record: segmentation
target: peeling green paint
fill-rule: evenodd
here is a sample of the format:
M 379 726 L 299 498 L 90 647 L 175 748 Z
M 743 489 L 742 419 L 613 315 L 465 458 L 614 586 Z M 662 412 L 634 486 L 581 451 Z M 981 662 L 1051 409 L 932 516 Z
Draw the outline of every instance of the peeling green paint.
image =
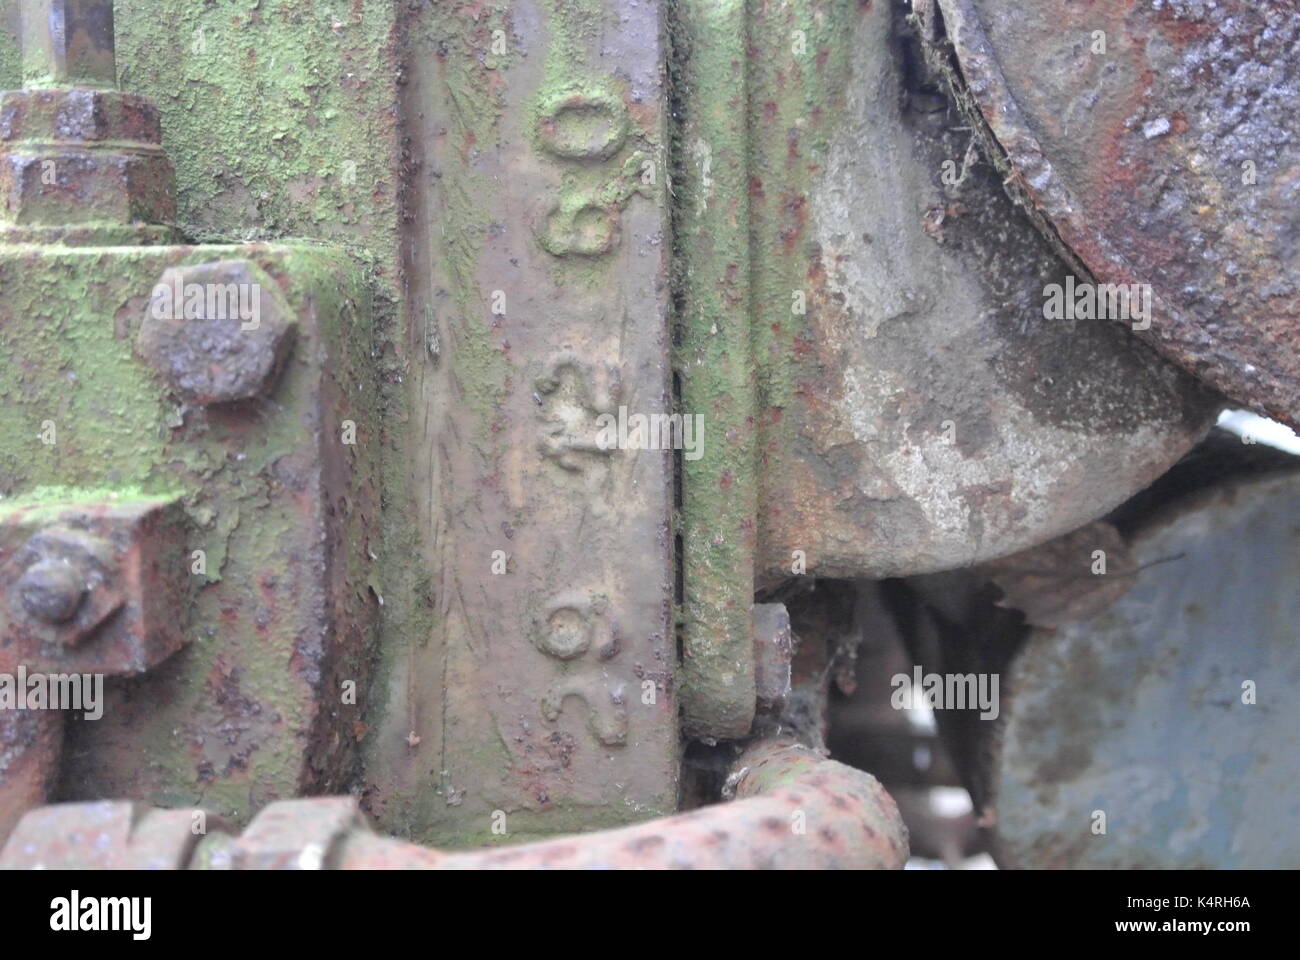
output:
M 346 248 L 348 259 L 323 250 L 297 292 L 321 298 L 322 313 L 352 316 L 330 291 L 346 273 L 345 295 L 367 305 L 331 334 L 382 374 L 381 404 L 355 419 L 381 436 L 384 540 L 369 547 L 380 559 L 371 565 L 349 556 L 347 579 L 374 606 L 382 592 L 385 648 L 374 654 L 377 692 L 359 691 L 366 723 L 372 731 L 385 725 L 390 707 L 383 695 L 408 646 L 427 645 L 436 612 L 430 570 L 421 562 L 430 532 L 417 526 L 410 472 L 419 426 L 418 364 L 429 362 L 427 332 L 445 311 L 460 311 L 472 336 L 441 345 L 436 362 L 448 363 L 484 430 L 470 445 L 494 457 L 500 444 L 490 425 L 512 371 L 497 342 L 476 268 L 483 240 L 493 228 L 478 198 L 494 184 L 475 170 L 478 156 L 501 145 L 499 77 L 522 59 L 510 2 L 489 0 L 467 7 L 304 0 L 117 0 L 118 58 L 121 87 L 153 98 L 163 113 L 164 143 L 177 169 L 180 226 L 188 237 L 206 242 L 294 238 Z M 144 301 L 115 303 L 128 284 L 145 296 L 165 260 L 208 259 L 214 252 L 168 249 L 133 252 L 86 250 L 27 266 L 31 286 L 4 278 L 22 331 L 0 344 L 0 393 L 20 389 L 21 402 L 0 406 L 0 437 L 27 441 L 38 433 L 45 404 L 79 427 L 61 433 L 73 458 L 59 463 L 17 443 L 0 444 L 0 493 L 43 482 L 169 490 L 183 477 L 185 504 L 208 560 L 207 586 L 200 590 L 191 645 L 148 677 L 115 684 L 120 703 L 136 702 L 133 764 L 115 764 L 107 728 L 73 726 L 62 796 L 134 795 L 166 806 L 204 804 L 239 821 L 262 803 L 320 785 L 294 783 L 311 718 L 298 709 L 269 710 L 248 729 L 223 728 L 218 698 L 291 704 L 296 683 L 287 636 L 263 637 L 244 611 L 229 619 L 212 599 L 224 591 L 258 590 L 247 569 L 270 557 L 268 544 L 293 537 L 301 520 L 279 510 L 279 469 L 295 431 L 277 420 L 261 438 L 238 438 L 238 460 L 228 453 L 237 429 L 183 406 L 131 355 L 133 322 Z M 461 165 L 430 230 L 439 273 L 455 281 L 411 314 L 399 268 L 404 256 L 400 180 L 441 176 L 442 170 L 412 167 L 401 146 L 401 99 L 408 58 L 425 58 L 440 75 L 449 107 L 437 117 Z M 563 188 L 591 192 L 605 203 L 644 204 L 626 167 L 639 152 L 662 159 L 662 135 L 634 112 L 626 144 L 609 162 L 568 171 Z M 571 55 L 592 48 L 605 12 L 598 0 L 546 1 L 555 34 L 539 99 L 573 80 Z M 509 841 L 633 820 L 647 811 L 576 808 L 512 814 Z M 465 832 L 435 796 L 433 773 L 412 817 L 424 840 L 456 846 L 502 840 L 489 833 Z M 610 281 L 612 262 L 576 257 L 556 260 L 556 276 L 589 292 Z M 18 50 L 7 28 L 18 0 L 0 0 L 0 87 L 18 85 Z M 622 77 L 610 75 L 595 85 L 626 104 L 632 95 Z M 662 171 L 649 191 L 659 206 L 667 201 L 667 177 Z M 643 800 L 651 814 L 673 808 L 676 797 Z M 261 248 L 232 247 L 226 255 L 262 257 Z M 294 388 L 297 360 L 279 391 Z M 198 729 L 223 731 L 200 744 Z

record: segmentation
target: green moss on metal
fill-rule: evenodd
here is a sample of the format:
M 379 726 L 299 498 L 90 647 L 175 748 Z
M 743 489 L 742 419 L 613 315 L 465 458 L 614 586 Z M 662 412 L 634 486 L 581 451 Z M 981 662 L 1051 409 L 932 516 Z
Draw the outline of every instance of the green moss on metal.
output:
M 386 643 L 375 691 L 402 665 L 406 645 L 427 643 L 434 614 L 429 572 L 421 562 L 428 532 L 415 525 L 409 470 L 416 436 L 413 365 L 425 361 L 402 325 L 406 294 L 396 267 L 401 261 L 399 91 L 404 68 L 398 40 L 402 18 L 412 27 L 410 56 L 434 58 L 449 98 L 439 114 L 462 164 L 432 226 L 433 256 L 454 283 L 435 308 L 460 311 L 468 337 L 443 353 L 485 429 L 477 443 L 495 445 L 489 428 L 510 371 L 493 337 L 475 269 L 490 225 L 476 199 L 493 184 L 473 171 L 478 152 L 495 147 L 502 107 L 492 72 L 515 63 L 511 2 L 413 5 L 310 0 L 117 0 L 118 59 L 122 87 L 152 97 L 162 109 L 165 143 L 177 168 L 180 225 L 191 238 L 234 240 L 303 237 L 348 248 L 346 264 L 327 253 L 302 253 L 300 295 L 321 295 L 346 318 L 347 306 L 313 290 L 339 289 L 339 275 L 361 262 L 375 307 L 336 335 L 381 369 L 385 382 L 380 409 L 359 398 L 361 429 L 383 430 L 383 544 L 372 545 L 384 575 L 349 557 L 348 579 L 370 604 L 383 592 Z M 49 261 L 10 249 L 0 260 L 10 317 L 0 350 L 0 494 L 55 482 L 169 492 L 181 478 L 198 548 L 208 552 L 208 582 L 257 593 L 250 566 L 284 572 L 273 547 L 300 534 L 302 519 L 279 510 L 280 468 L 303 426 L 278 422 L 231 453 L 232 432 L 187 410 L 130 356 L 135 320 L 163 259 L 210 259 L 212 251 L 82 251 Z M 201 804 L 240 820 L 269 800 L 294 794 L 309 717 L 294 705 L 293 639 L 281 631 L 259 632 L 255 610 L 223 611 L 211 586 L 199 592 L 190 645 L 151 677 L 120 683 L 122 697 L 148 703 L 131 738 L 134 768 L 95 725 L 71 730 L 68 769 L 88 778 L 63 785 L 63 796 L 136 795 L 169 806 Z M 572 81 L 570 56 L 595 43 L 603 12 L 599 0 L 547 1 L 556 42 L 547 49 L 547 91 Z M 576 809 L 512 814 L 510 841 L 625 822 L 628 811 Z M 433 770 L 408 821 L 430 826 L 423 838 L 459 846 L 501 840 L 486 831 L 469 833 L 433 790 Z M 608 280 L 611 263 L 572 257 L 556 267 L 564 281 L 595 289 Z M 0 0 L 0 85 L 17 86 L 17 46 L 2 26 L 18 0 Z M 246 727 L 227 723 L 219 705 L 234 698 L 271 705 Z M 601 191 L 618 179 L 607 170 L 573 172 L 568 187 Z M 48 408 L 61 425 L 58 455 L 43 450 L 36 439 Z M 623 153 L 661 150 L 656 130 L 636 129 Z M 383 698 L 358 691 L 371 730 L 384 723 Z M 340 298 L 368 299 L 350 278 Z M 660 177 L 655 201 L 665 202 L 666 177 Z M 124 781 L 129 769 L 141 770 L 141 784 Z M 498 29 L 508 38 L 504 54 L 494 44 Z M 609 78 L 619 97 L 629 96 L 620 79 Z
M 544 89 L 552 89 L 554 84 L 576 79 L 574 75 L 586 60 L 586 53 L 592 41 L 598 37 L 605 12 L 602 0 L 543 0 L 546 17 L 548 37 L 545 66 L 546 83 Z
M 704 415 L 707 437 L 702 458 L 684 462 L 682 533 L 685 588 L 681 701 L 685 734 L 706 738 L 740 737 L 748 733 L 756 705 L 751 614 L 757 507 L 757 394 L 752 325 L 745 70 L 745 3 L 684 0 L 675 5 L 672 76 L 677 124 L 673 143 L 675 272 L 677 342 L 675 366 L 681 381 L 682 413 Z
M 65 506 L 78 503 L 94 503 L 112 500 L 124 505 L 140 501 L 160 499 L 137 488 L 129 487 L 88 489 L 62 485 L 37 486 L 16 498 L 0 502 L 0 511 L 11 509 L 21 509 L 27 511 Z M 31 513 L 34 518 L 39 514 Z
M 576 100 L 593 105 L 606 103 L 629 104 L 635 102 L 625 78 L 614 75 L 593 77 L 589 67 L 589 50 L 599 37 L 606 10 L 601 0 L 545 0 L 547 44 L 542 81 L 534 99 L 529 132 L 535 150 L 542 151 L 540 128 L 558 104 Z M 625 167 L 636 153 L 662 167 L 663 148 L 659 131 L 634 122 L 629 127 L 624 145 L 602 161 L 559 162 L 564 170 L 558 202 L 572 206 L 588 202 L 622 205 L 635 193 L 659 203 L 665 202 L 667 177 L 659 176 L 653 185 L 638 183 Z M 610 283 L 618 262 L 613 257 L 570 255 L 557 257 L 551 268 L 557 282 L 584 290 L 595 290 Z
M 406 362 L 403 333 L 396 328 L 404 293 L 396 266 L 400 261 L 399 177 L 401 172 L 398 96 L 404 67 L 398 25 L 402 4 L 327 2 L 312 0 L 116 0 L 117 52 L 121 87 L 154 98 L 163 113 L 164 141 L 177 170 L 180 224 L 191 238 L 214 240 L 301 237 L 343 245 L 367 268 L 376 324 L 359 326 L 374 337 L 365 354 L 384 371 L 383 425 L 398 432 L 391 443 L 398 446 L 408 404 L 400 374 Z M 85 451 L 88 461 L 108 447 L 147 463 L 159 453 L 160 436 L 184 422 L 184 413 L 175 404 L 143 439 L 113 425 L 122 411 L 147 394 L 148 385 L 127 380 L 110 391 L 103 435 Z M 238 503 L 213 515 L 201 505 L 189 505 L 207 539 L 209 582 L 222 578 L 228 548 L 244 513 Z M 21 73 L 17 33 L 19 0 L 0 0 L 0 87 L 18 87 Z M 395 557 L 410 556 L 413 533 L 404 521 L 405 479 L 399 466 L 387 468 L 385 483 L 392 508 L 383 518 L 392 528 Z M 219 482 L 229 471 L 224 461 L 197 447 L 173 453 L 179 467 L 206 482 Z M 0 437 L 31 433 L 19 410 L 0 410 Z M 389 583 L 391 610 L 415 607 L 400 576 Z
M 20 86 L 21 70 L 21 52 L 19 42 L 19 24 L 18 20 L 19 0 L 0 0 L 0 89 L 13 89 Z
M 844 109 L 849 86 L 851 46 L 844 39 L 853 35 L 854 19 L 862 14 L 860 5 L 836 0 L 811 0 L 783 5 L 750 5 L 749 95 L 751 238 L 756 263 L 762 266 L 753 273 L 756 347 L 763 409 L 792 407 L 798 390 L 798 341 L 804 330 L 804 317 L 791 311 L 792 293 L 803 290 L 810 304 L 820 252 L 809 231 L 811 186 L 819 170 L 824 169 L 831 136 Z
M 271 251 L 260 247 L 48 250 L 0 247 L 0 286 L 5 290 L 0 347 L 0 495 L 59 499 L 72 489 L 112 489 L 129 496 L 167 496 L 179 490 L 196 525 L 187 547 L 225 564 L 223 591 L 200 590 L 192 614 L 189 646 L 144 678 L 115 681 L 103 721 L 71 724 L 61 797 L 138 796 L 160 804 L 201 802 L 240 821 L 269 800 L 303 789 L 303 750 L 317 720 L 295 662 L 302 657 L 302 624 L 313 620 L 317 600 L 294 587 L 285 545 L 317 540 L 287 484 L 298 483 L 317 438 L 299 417 L 250 412 L 257 429 L 238 416 L 209 415 L 179 405 L 163 381 L 134 354 L 134 338 L 153 285 L 168 265 L 251 256 L 286 283 L 290 302 L 314 304 L 320 317 L 348 315 L 347 299 L 364 306 L 366 298 L 359 285 L 350 285 L 347 258 L 315 249 Z M 307 364 L 291 361 L 276 389 L 279 409 L 311 409 L 312 374 Z M 370 327 L 353 316 L 351 329 L 326 332 L 344 342 L 344 349 L 368 358 Z M 355 417 L 364 428 L 378 420 L 372 397 L 358 397 Z M 149 699 L 148 711 L 132 710 L 131 699 Z
M 184 0 L 153 0 L 117 4 L 119 74 L 123 88 L 154 98 L 164 114 L 164 144 L 177 168 L 181 222 L 192 237 L 262 239 L 302 235 L 375 250 L 387 264 L 396 263 L 398 185 L 395 172 L 396 86 L 395 11 L 390 4 L 334 4 L 332 10 L 310 0 L 224 1 L 198 4 Z
M 710 436 L 703 459 L 685 463 L 682 527 L 685 576 L 683 694 L 685 730 L 700 736 L 738 735 L 753 701 L 752 675 L 747 675 L 760 461 L 755 452 L 778 441 L 794 419 L 781 416 L 798 400 L 800 337 L 806 337 L 805 316 L 790 309 L 797 291 L 812 305 L 821 257 L 808 228 L 811 186 L 825 159 L 847 92 L 849 45 L 858 4 L 821 0 L 784 4 L 675 0 L 670 13 L 675 124 L 672 145 L 674 180 L 674 286 L 678 308 L 676 368 L 681 378 L 683 412 L 705 412 Z

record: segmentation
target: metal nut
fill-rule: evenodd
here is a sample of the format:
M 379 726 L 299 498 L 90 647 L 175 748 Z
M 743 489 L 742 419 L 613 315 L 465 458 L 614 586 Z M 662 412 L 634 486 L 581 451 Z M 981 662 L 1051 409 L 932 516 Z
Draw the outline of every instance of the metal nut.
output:
M 40 144 L 45 146 L 71 148 L 75 145 L 104 150 L 116 143 L 134 152 L 144 152 L 162 145 L 161 112 L 147 97 L 118 91 L 59 88 L 38 88 L 0 92 L 0 144 L 11 150 L 22 144 Z
M 0 617 L 6 606 L 10 614 L 27 619 L 29 632 L 45 641 L 67 646 L 79 644 L 122 606 L 124 599 L 113 583 L 115 565 L 109 545 L 103 540 L 84 531 L 61 525 L 55 525 L 39 531 L 26 541 L 6 566 L 4 580 L 8 580 L 7 603 L 0 603 Z
M 184 645 L 191 581 L 185 559 L 185 519 L 176 499 L 126 495 L 105 496 L 102 491 L 70 492 L 66 500 L 16 498 L 0 506 L 0 647 L 32 670 L 133 675 L 152 668 Z
M 161 151 L 137 154 L 79 151 L 38 147 L 5 154 L 6 163 L 0 170 L 0 224 L 17 227 L 64 226 L 93 223 L 130 224 L 162 224 L 175 219 L 174 174 L 170 161 Z
M 255 399 L 270 394 L 292 346 L 297 320 L 275 281 L 251 260 L 232 260 L 168 269 L 155 287 L 138 336 L 137 351 L 189 402 L 204 405 Z
M 30 616 L 50 624 L 63 623 L 73 618 L 82 603 L 87 591 L 85 575 L 78 567 L 67 561 L 43 560 L 28 568 L 19 580 L 16 588 L 24 608 Z

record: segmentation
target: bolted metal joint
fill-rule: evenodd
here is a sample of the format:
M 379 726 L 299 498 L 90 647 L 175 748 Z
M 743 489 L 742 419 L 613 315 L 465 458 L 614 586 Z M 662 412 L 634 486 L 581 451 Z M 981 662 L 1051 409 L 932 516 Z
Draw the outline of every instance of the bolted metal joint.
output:
M 102 494 L 90 494 L 82 501 L 15 500 L 0 510 L 0 647 L 12 647 L 17 662 L 41 670 L 134 674 L 150 669 L 183 645 L 189 595 L 182 520 L 178 503 L 169 499 L 121 497 L 115 500 Z

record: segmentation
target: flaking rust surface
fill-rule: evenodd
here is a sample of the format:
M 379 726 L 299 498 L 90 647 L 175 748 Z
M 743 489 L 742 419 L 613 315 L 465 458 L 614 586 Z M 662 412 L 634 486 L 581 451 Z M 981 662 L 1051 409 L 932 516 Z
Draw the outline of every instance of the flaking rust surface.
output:
M 1030 547 L 1094 519 L 1155 479 L 1200 437 L 1215 413 L 1215 398 L 1113 323 L 1043 319 L 1044 287 L 1064 281 L 1065 269 L 1028 221 L 1011 205 L 963 119 L 920 76 L 919 50 L 909 50 L 904 19 L 886 4 L 809 3 L 780 8 L 758 5 L 751 15 L 751 207 L 762 427 L 759 555 L 760 583 L 788 577 L 795 551 L 805 552 L 809 574 L 884 577 L 950 569 Z M 807 35 L 807 54 L 790 54 L 792 30 Z M 792 310 L 792 293 L 806 294 L 806 315 Z
M 353 776 L 363 724 L 341 697 L 345 679 L 366 689 L 376 600 L 365 589 L 378 510 L 371 442 L 377 417 L 370 378 L 368 298 L 346 256 L 318 248 L 248 245 L 235 247 L 79 248 L 0 247 L 0 396 L 0 496 L 44 496 L 57 503 L 65 486 L 141 495 L 178 495 L 191 532 L 179 561 L 196 592 L 186 647 L 139 677 L 107 680 L 102 719 L 68 718 L 65 758 L 54 799 L 139 798 L 160 806 L 205 804 L 239 822 L 268 801 L 303 791 L 342 790 Z M 154 283 L 168 267 L 243 257 L 257 264 L 294 308 L 301 338 L 272 392 L 262 400 L 202 407 L 188 404 L 136 353 L 136 338 Z M 357 444 L 344 445 L 343 419 L 358 425 Z M 52 423 L 55 443 L 42 444 L 42 431 Z M 195 568 L 195 550 L 203 551 L 203 568 Z
M 1070 257 L 1102 283 L 1150 283 L 1155 298 L 1151 330 L 1141 335 L 1164 355 L 1247 407 L 1297 426 L 1300 416 L 1300 250 L 1295 213 L 1300 195 L 1300 136 L 1294 118 L 1300 103 L 1300 19 L 1291 0 L 1104 0 L 1095 3 L 937 0 L 921 4 L 936 29 L 935 7 L 956 53 L 953 76 L 975 106 L 972 116 L 992 134 L 1011 186 Z

